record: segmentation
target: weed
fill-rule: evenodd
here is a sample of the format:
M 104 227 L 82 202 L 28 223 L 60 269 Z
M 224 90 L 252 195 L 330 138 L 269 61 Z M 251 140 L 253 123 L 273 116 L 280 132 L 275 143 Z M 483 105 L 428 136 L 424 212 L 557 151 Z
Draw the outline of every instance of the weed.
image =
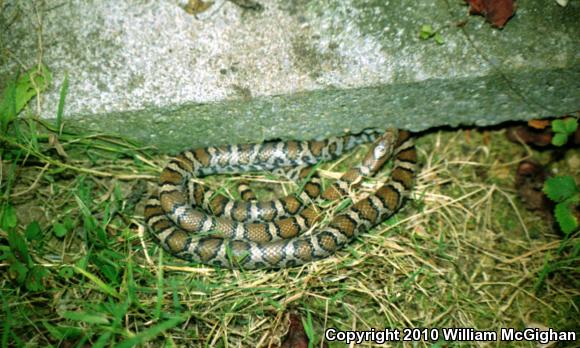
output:
M 15 78 L 8 81 L 1 99 L 0 100 L 0 134 L 4 134 L 8 131 L 8 126 L 15 120 L 17 116 L 33 97 L 47 88 L 52 78 L 51 74 L 46 66 L 40 64 L 40 67 L 31 70 L 23 74 L 16 74 Z
M 553 120 L 551 124 L 554 135 L 552 139 L 552 144 L 556 146 L 562 146 L 567 143 L 569 136 L 576 132 L 578 125 L 577 119 L 570 116 L 569 118 Z
M 558 176 L 547 179 L 544 185 L 544 191 L 549 198 L 556 203 L 554 214 L 559 225 L 563 232 L 567 235 L 569 235 L 577 229 L 579 225 L 577 220 L 573 212 L 580 202 L 580 189 L 576 184 L 573 177 L 569 176 Z
M 427 40 L 432 39 L 439 45 L 440 45 L 444 44 L 444 40 L 443 37 L 439 31 L 434 30 L 432 26 L 430 25 L 422 25 L 419 32 L 419 38 L 422 40 Z

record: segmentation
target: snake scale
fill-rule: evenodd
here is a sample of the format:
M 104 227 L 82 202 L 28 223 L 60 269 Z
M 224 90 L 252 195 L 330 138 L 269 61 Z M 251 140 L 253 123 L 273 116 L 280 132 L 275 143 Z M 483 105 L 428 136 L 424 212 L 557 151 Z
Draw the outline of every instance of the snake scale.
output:
M 393 214 L 401 207 L 413 186 L 417 156 L 410 132 L 389 128 L 384 134 L 373 130 L 315 141 L 273 141 L 255 144 L 200 148 L 183 152 L 170 161 L 160 175 L 160 191 L 158 196 L 149 199 L 145 208 L 145 220 L 161 246 L 173 255 L 186 260 L 213 266 L 250 269 L 291 267 L 328 257 L 347 244 L 357 235 L 368 230 Z M 317 180 L 311 179 L 304 184 L 303 192 L 266 202 L 256 202 L 250 193 L 246 202 L 232 202 L 196 184 L 194 178 L 215 174 L 273 170 L 285 167 L 297 167 L 300 178 L 305 178 L 310 166 L 332 159 L 362 143 L 374 142 L 360 164 L 351 168 L 338 180 L 323 191 Z M 389 158 L 393 158 L 393 168 L 387 181 L 373 193 L 337 213 L 326 225 L 310 230 L 321 219 L 321 213 L 316 204 L 305 204 L 310 201 L 320 199 L 333 201 L 347 196 L 350 189 L 360 183 L 363 178 L 373 176 Z

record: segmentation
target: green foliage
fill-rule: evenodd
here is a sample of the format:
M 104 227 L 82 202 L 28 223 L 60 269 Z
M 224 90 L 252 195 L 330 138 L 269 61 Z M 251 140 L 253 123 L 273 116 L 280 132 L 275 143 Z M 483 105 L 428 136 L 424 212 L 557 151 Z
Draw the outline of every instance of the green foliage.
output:
M 67 279 L 72 278 L 74 275 L 74 269 L 71 267 L 67 266 L 62 268 L 61 268 L 58 273 L 60 277 Z
M 84 276 L 92 282 L 96 287 L 100 291 L 108 295 L 117 299 L 121 298 L 118 292 L 110 285 L 104 282 L 98 277 L 80 267 L 74 267 L 75 271 L 80 274 Z
M 579 225 L 577 219 L 573 214 L 573 210 L 580 200 L 580 190 L 571 176 L 560 176 L 556 177 L 550 178 L 544 183 L 544 193 L 553 201 L 557 203 L 554 211 L 557 222 L 564 233 L 568 235 L 575 231 Z
M 66 235 L 68 231 L 64 224 L 59 223 L 55 223 L 53 226 L 53 231 L 56 237 L 61 238 L 62 238 Z
M 31 70 L 21 75 L 17 74 L 14 79 L 8 81 L 0 100 L 0 134 L 6 133 L 9 125 L 17 116 L 31 99 L 39 92 L 45 90 L 48 86 L 52 78 L 51 74 L 46 66 L 42 65 L 39 67 Z
M 25 236 L 27 240 L 31 241 L 35 240 L 37 241 L 42 239 L 42 231 L 40 225 L 37 221 L 34 221 L 28 225 L 25 232 Z
M 154 338 L 160 334 L 173 328 L 177 326 L 181 323 L 187 319 L 184 317 L 176 317 L 164 321 L 145 330 L 118 344 L 117 347 L 120 348 L 127 348 L 137 346 Z
M 572 204 L 565 204 L 561 203 L 556 205 L 555 210 L 554 209 L 556 219 L 559 225 L 563 232 L 567 234 L 571 233 L 578 228 L 578 222 L 570 210 L 574 209 Z
M 567 143 L 569 136 L 576 132 L 578 126 L 576 118 L 567 118 L 565 119 L 559 119 L 555 120 L 551 123 L 554 134 L 552 140 L 552 144 L 556 146 L 562 146 Z
M 125 198 L 123 191 L 116 187 L 113 196 L 95 177 L 115 177 L 135 173 L 131 171 L 118 170 L 120 159 L 134 161 L 137 168 L 150 166 L 146 160 L 151 156 L 141 151 L 139 146 L 117 137 L 93 133 L 81 134 L 63 127 L 65 104 L 68 88 L 68 77 L 62 82 L 55 122 L 46 122 L 27 110 L 27 105 L 49 85 L 52 76 L 45 66 L 23 74 L 14 74 L 12 81 L 2 81 L 5 88 L 0 94 L 0 158 L 3 165 L 0 177 L 0 263 L 4 265 L 3 289 L 0 293 L 3 308 L 0 308 L 0 347 L 24 346 L 32 324 L 41 333 L 43 342 L 33 341 L 34 346 L 64 345 L 106 347 L 121 343 L 131 346 L 153 339 L 162 331 L 173 328 L 186 319 L 175 319 L 165 311 L 161 302 L 158 316 L 153 324 L 135 334 L 125 328 L 128 308 L 142 306 L 137 299 L 140 291 L 146 289 L 133 280 L 133 266 L 126 258 L 133 253 L 122 248 L 126 241 L 135 238 L 134 230 L 123 228 L 128 213 L 121 210 Z M 45 205 L 48 221 L 24 223 L 18 218 L 29 209 L 26 205 L 29 194 L 33 203 Z M 73 306 L 55 306 L 62 295 L 68 298 L 69 288 L 78 290 L 83 300 L 79 303 L 67 302 Z M 14 192 L 14 186 L 30 184 L 29 180 L 20 181 L 22 172 L 30 169 L 36 179 L 31 189 Z M 78 161 L 68 161 L 68 156 L 107 164 L 96 170 Z M 46 201 L 36 192 L 43 189 L 50 184 L 51 199 Z M 57 182 L 71 179 L 71 186 L 65 188 Z M 147 270 L 137 266 L 137 272 L 151 276 Z M 24 196 L 23 192 L 28 196 L 14 201 L 15 196 Z M 142 199 L 144 192 L 135 199 Z
M 62 128 L 63 124 L 62 121 L 64 112 L 65 98 L 68 91 L 69 82 L 68 81 L 68 75 L 65 75 L 65 77 L 61 87 L 59 100 L 56 118 L 56 127 L 59 133 L 60 136 Z
M 45 268 L 34 263 L 29 251 L 28 242 L 38 240 L 42 237 L 42 232 L 39 225 L 36 221 L 28 225 L 25 232 L 25 237 L 16 231 L 17 221 L 17 217 L 14 208 L 8 203 L 3 205 L 0 215 L 0 229 L 7 231 L 8 247 L 2 246 L 0 250 L 0 260 L 5 261 L 9 264 L 8 271 L 11 278 L 30 291 L 44 291 L 43 280 L 48 274 Z
M 35 292 L 44 290 L 43 280 L 48 274 L 47 270 L 43 266 L 37 265 L 33 265 L 30 269 L 27 277 L 25 285 L 28 290 Z
M 544 261 L 544 265 L 541 267 L 534 287 L 536 292 L 539 293 L 548 278 L 554 274 L 557 273 L 562 276 L 565 282 L 569 282 L 573 287 L 577 288 L 580 286 L 580 282 L 574 271 L 570 271 L 577 268 L 577 266 L 580 261 L 580 244 L 572 238 L 570 238 L 562 241 L 562 242 L 555 255 L 551 253 L 546 254 Z
M 302 322 L 304 330 L 309 340 L 308 345 L 309 348 L 313 347 L 314 346 L 313 342 L 317 342 L 317 337 L 312 318 L 311 312 L 309 311 L 308 310 L 306 319 L 302 319 Z
M 16 260 L 26 265 L 30 265 L 32 262 L 28 249 L 28 246 L 24 238 L 17 232 L 13 230 L 8 230 L 8 240 L 10 248 Z
M 53 226 L 53 232 L 56 237 L 61 238 L 65 237 L 68 232 L 73 230 L 75 226 L 75 222 L 73 221 L 69 215 L 68 215 L 64 217 L 64 219 L 60 222 L 56 222 Z
M 445 42 L 442 36 L 438 31 L 434 30 L 432 26 L 430 25 L 422 25 L 419 32 L 419 38 L 423 40 L 428 40 L 432 38 L 437 44 L 441 45 Z
M 564 201 L 570 197 L 577 193 L 577 189 L 576 184 L 574 180 L 571 176 L 559 176 L 550 178 L 546 181 L 544 189 L 544 193 L 553 201 L 559 203 Z
M 0 227 L 4 230 L 10 230 L 16 227 L 17 223 L 17 218 L 16 213 L 14 207 L 9 203 L 7 203 L 2 206 L 2 210 L 0 210 Z

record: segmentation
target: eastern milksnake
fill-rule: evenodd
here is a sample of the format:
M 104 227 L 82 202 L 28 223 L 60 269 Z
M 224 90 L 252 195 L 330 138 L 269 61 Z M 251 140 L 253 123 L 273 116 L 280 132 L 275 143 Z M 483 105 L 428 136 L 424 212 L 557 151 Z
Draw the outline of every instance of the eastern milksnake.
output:
M 316 141 L 275 141 L 256 144 L 200 148 L 183 152 L 169 162 L 161 173 L 159 196 L 148 200 L 145 209 L 145 219 L 162 247 L 177 257 L 214 266 L 249 269 L 291 267 L 330 256 L 351 241 L 357 235 L 368 230 L 393 214 L 401 207 L 413 184 L 417 157 L 413 141 L 408 131 L 389 129 L 383 134 L 373 131 Z M 316 180 L 307 181 L 301 193 L 266 202 L 234 202 L 196 185 L 192 178 L 215 174 L 273 170 L 282 167 L 298 167 L 299 177 L 304 178 L 308 172 L 307 166 L 332 159 L 362 143 L 375 141 L 361 164 L 351 168 L 323 192 Z M 307 205 L 302 202 L 320 197 L 326 200 L 336 200 L 347 195 L 349 190 L 364 178 L 374 175 L 391 156 L 395 161 L 389 179 L 378 190 L 336 214 L 327 225 L 301 235 L 319 220 L 320 213 L 315 204 Z

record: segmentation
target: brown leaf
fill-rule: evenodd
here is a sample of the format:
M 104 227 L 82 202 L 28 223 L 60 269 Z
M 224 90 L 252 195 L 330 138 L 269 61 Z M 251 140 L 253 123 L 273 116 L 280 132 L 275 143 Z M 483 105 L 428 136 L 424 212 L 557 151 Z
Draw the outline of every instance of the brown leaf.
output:
M 544 129 L 550 126 L 550 120 L 543 120 L 536 119 L 532 120 L 529 120 L 528 122 L 528 126 L 529 126 L 536 129 Z
M 517 190 L 519 197 L 528 210 L 537 211 L 543 214 L 547 219 L 552 219 L 553 202 L 547 198 L 543 191 L 544 182 L 549 176 L 546 168 L 536 161 L 530 160 L 523 160 L 518 166 L 515 179 L 515 187 Z
M 290 320 L 290 324 L 287 336 L 286 337 L 280 348 L 307 348 L 309 340 L 306 334 L 300 317 L 296 314 L 290 314 L 289 318 Z
M 469 12 L 471 14 L 479 14 L 485 17 L 487 21 L 497 28 L 502 28 L 505 24 L 515 13 L 516 7 L 513 0 L 464 0 L 470 5 Z
M 536 146 L 543 147 L 550 145 L 553 135 L 550 128 L 544 129 L 538 129 L 526 126 L 515 126 L 507 129 L 506 135 L 509 140 L 516 143 L 523 143 Z
M 55 149 L 59 155 L 60 156 L 64 158 L 68 158 L 68 156 L 63 147 L 60 143 L 57 135 L 51 133 L 48 137 L 49 141 L 49 145 Z

